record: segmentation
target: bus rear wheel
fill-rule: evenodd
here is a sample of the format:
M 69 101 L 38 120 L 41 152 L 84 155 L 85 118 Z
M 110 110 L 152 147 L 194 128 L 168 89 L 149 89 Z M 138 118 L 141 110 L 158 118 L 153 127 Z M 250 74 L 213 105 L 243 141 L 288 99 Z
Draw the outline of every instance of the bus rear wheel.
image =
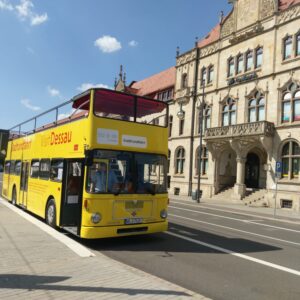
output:
M 50 199 L 47 205 L 46 210 L 46 214 L 45 219 L 46 217 L 46 223 L 50 226 L 54 228 L 56 228 L 56 208 L 55 204 L 54 199 Z
M 16 189 L 14 186 L 12 193 L 12 201 L 11 201 L 14 206 L 18 205 L 17 204 L 17 198 Z

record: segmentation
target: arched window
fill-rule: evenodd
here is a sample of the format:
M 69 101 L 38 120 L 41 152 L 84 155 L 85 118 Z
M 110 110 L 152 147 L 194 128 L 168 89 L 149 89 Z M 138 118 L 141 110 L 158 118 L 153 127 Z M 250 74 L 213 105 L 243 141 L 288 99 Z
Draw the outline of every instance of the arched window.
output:
M 172 135 L 172 131 L 173 121 L 173 117 L 171 114 L 169 117 L 169 130 L 168 134 L 170 134 L 167 136 L 171 137 Z
M 248 105 L 248 122 L 254 122 L 261 121 L 265 120 L 265 101 L 264 97 L 260 92 L 256 92 L 255 97 L 249 100 Z
M 182 76 L 181 86 L 182 88 L 186 88 L 188 84 L 187 79 L 187 73 L 184 73 Z
M 260 47 L 256 49 L 255 54 L 255 68 L 260 68 L 262 65 L 263 52 L 263 48 L 261 47 Z
M 291 83 L 288 87 L 283 93 L 282 102 L 282 122 L 285 123 L 297 121 L 300 121 L 300 86 L 295 83 Z
M 202 124 L 202 132 L 207 129 L 210 128 L 211 116 L 211 107 L 206 104 L 205 104 L 202 111 L 203 115 Z M 200 133 L 201 115 L 201 110 L 199 110 L 198 119 L 198 133 Z
M 292 54 L 292 36 L 287 36 L 283 41 L 283 48 L 284 46 L 283 53 L 283 58 L 284 60 L 290 58 L 291 58 Z
M 246 52 L 246 58 L 245 67 L 245 71 L 248 71 L 252 69 L 253 65 L 253 52 L 254 51 L 250 50 Z
M 183 147 L 179 147 L 176 151 L 175 162 L 175 173 L 178 174 L 182 174 L 184 173 L 185 155 L 185 151 Z
M 200 177 L 201 175 L 205 175 L 207 174 L 208 166 L 208 152 L 206 147 L 204 145 L 202 148 L 201 155 L 200 172 Z M 198 147 L 196 151 L 195 160 L 195 170 L 197 176 L 199 173 L 199 158 L 200 152 L 199 154 L 200 147 Z
M 243 54 L 241 54 L 237 56 L 237 66 L 236 73 L 239 74 L 243 72 Z
M 299 56 L 300 54 L 300 31 L 296 36 L 296 56 Z
M 213 81 L 214 77 L 214 68 L 213 66 L 209 66 L 208 71 L 207 83 L 211 83 Z
M 236 104 L 234 100 L 230 98 L 228 98 L 224 106 L 223 105 L 222 116 L 222 125 L 225 126 L 232 125 L 236 124 Z
M 289 179 L 295 178 L 299 178 L 300 166 L 300 148 L 299 144 L 293 141 L 289 141 L 283 146 L 282 153 L 282 176 Z
M 234 57 L 233 59 L 232 57 L 228 59 L 228 77 L 230 77 L 234 75 Z

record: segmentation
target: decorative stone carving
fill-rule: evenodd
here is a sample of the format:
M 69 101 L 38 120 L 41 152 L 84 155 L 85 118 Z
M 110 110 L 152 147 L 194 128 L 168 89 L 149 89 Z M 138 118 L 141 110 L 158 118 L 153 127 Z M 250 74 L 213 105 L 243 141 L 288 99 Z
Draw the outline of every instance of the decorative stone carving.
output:
M 207 47 L 201 49 L 200 54 L 200 58 L 202 58 L 203 57 L 211 54 L 214 53 L 219 50 L 219 45 L 220 44 L 216 43 L 214 44 L 213 44 Z
M 204 139 L 207 140 L 217 139 L 224 138 L 241 137 L 244 136 L 273 136 L 274 132 L 274 124 L 266 121 L 259 121 L 261 122 L 257 122 L 241 124 L 229 126 L 210 128 L 205 131 L 205 135 Z
M 260 19 L 263 19 L 273 15 L 275 11 L 275 5 L 274 0 L 262 0 L 261 2 Z
M 196 52 L 195 51 L 191 51 L 193 52 L 190 52 L 177 58 L 176 65 L 178 66 L 184 64 L 185 64 L 194 60 L 195 60 L 196 56 Z
M 187 103 L 189 99 L 189 98 L 191 95 L 191 88 L 189 87 L 182 89 L 176 91 L 176 95 L 175 99 L 177 99 L 178 103 Z
M 292 8 L 286 10 L 279 15 L 278 18 L 278 24 L 280 24 L 291 20 L 295 18 L 300 16 L 300 5 L 298 5 L 291 7 Z
M 264 27 L 260 24 L 262 23 L 258 22 L 257 23 L 254 27 L 249 30 L 245 32 L 243 32 L 237 35 L 233 35 L 233 37 L 228 41 L 232 44 L 235 44 L 247 39 L 254 36 L 260 34 L 262 31 L 263 33 Z
M 212 160 L 214 161 L 218 158 L 220 153 L 221 153 L 223 148 L 229 143 L 226 141 L 215 141 L 213 142 L 208 142 L 207 141 L 206 146 L 208 150 L 211 154 L 212 156 Z

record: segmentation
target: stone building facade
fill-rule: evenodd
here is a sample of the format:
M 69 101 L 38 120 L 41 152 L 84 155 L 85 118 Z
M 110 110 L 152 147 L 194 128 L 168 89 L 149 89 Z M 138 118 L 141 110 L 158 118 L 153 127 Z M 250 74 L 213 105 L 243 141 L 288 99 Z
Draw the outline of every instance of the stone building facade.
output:
M 225 17 L 221 17 L 218 25 L 203 39 L 196 42 L 194 48 L 182 54 L 177 54 L 175 70 L 174 97 L 169 102 L 169 124 L 170 132 L 169 136 L 170 192 L 183 195 L 190 195 L 198 188 L 198 174 L 200 173 L 200 187 L 205 198 L 215 197 L 247 202 L 256 201 L 261 205 L 294 209 L 300 211 L 300 0 L 234 0 L 232 11 Z M 278 169 L 276 174 L 276 162 L 280 162 Z

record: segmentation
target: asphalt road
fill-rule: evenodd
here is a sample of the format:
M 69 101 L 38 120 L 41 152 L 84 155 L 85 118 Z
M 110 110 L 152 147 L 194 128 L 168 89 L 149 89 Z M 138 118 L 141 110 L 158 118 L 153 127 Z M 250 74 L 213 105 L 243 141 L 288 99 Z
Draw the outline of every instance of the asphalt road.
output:
M 223 211 L 206 208 L 200 205 L 186 202 L 172 201 L 169 210 L 169 231 L 165 233 L 132 237 L 127 237 L 83 242 L 89 247 L 122 262 L 163 278 L 213 299 L 300 299 L 300 225 L 267 220 L 255 215 L 251 217 Z

